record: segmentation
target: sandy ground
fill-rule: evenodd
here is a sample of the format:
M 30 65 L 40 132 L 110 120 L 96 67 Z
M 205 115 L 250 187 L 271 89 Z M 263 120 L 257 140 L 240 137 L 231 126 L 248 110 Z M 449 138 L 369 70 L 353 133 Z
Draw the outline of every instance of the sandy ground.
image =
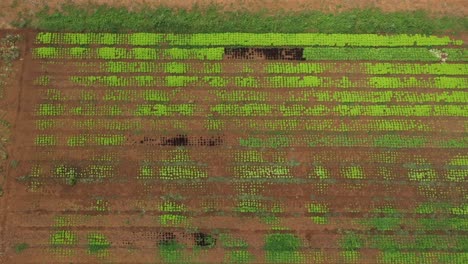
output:
M 357 8 L 376 7 L 389 12 L 398 11 L 417 10 L 419 9 L 426 10 L 433 14 L 437 14 L 465 16 L 468 14 L 468 6 L 464 0 L 406 0 L 402 1 L 380 0 L 156 0 L 152 1 L 142 0 L 96 0 L 92 1 L 86 0 L 74 0 L 75 3 L 92 3 L 109 4 L 120 6 L 125 5 L 131 8 L 135 8 L 142 4 L 147 4 L 151 6 L 165 5 L 175 7 L 190 8 L 194 4 L 205 5 L 211 3 L 219 4 L 230 10 L 243 10 L 241 9 L 254 10 L 264 9 L 273 10 L 319 10 L 329 12 L 334 12 Z M 0 28 L 11 28 L 10 23 L 17 17 L 19 12 L 23 12 L 23 16 L 27 16 L 47 5 L 53 8 L 59 7 L 62 4 L 68 2 L 64 0 L 2 0 L 0 3 Z

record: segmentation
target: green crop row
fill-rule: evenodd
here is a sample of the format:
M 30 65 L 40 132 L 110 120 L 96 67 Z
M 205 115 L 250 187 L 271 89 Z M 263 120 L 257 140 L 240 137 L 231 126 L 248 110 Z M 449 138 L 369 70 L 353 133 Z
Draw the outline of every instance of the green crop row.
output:
M 411 77 L 407 78 L 389 77 L 369 77 L 369 83 L 370 87 L 377 88 L 413 88 L 417 87 L 432 88 L 438 88 L 449 89 L 458 88 L 463 89 L 468 88 L 468 78 L 439 77 L 436 77 L 432 79 L 427 79 Z
M 179 204 L 175 202 L 171 201 L 166 201 L 164 202 L 158 206 L 159 211 L 162 212 L 187 212 L 187 209 L 185 205 L 183 204 Z
M 348 103 L 369 102 L 373 103 L 408 102 L 417 103 L 430 102 L 463 103 L 468 101 L 468 93 L 466 92 L 459 91 L 436 93 L 407 92 L 399 91 L 380 91 L 376 92 L 362 91 L 340 91 L 336 92 L 324 91 L 305 91 L 299 94 L 291 92 L 289 97 L 284 95 L 280 98 L 273 98 L 285 102 L 309 102 L 313 101 L 322 102 L 333 102 Z M 230 102 L 263 101 L 267 102 L 274 99 L 267 97 L 272 95 L 268 92 L 246 91 L 235 91 L 217 90 L 209 93 L 215 94 L 223 101 Z
M 240 137 L 239 142 L 240 146 L 247 147 L 252 147 L 259 148 L 266 147 L 271 148 L 286 147 L 290 146 L 292 141 L 290 137 L 286 136 L 275 136 L 273 137 L 262 138 L 256 137 L 250 137 L 245 139 L 241 138 Z
M 233 172 L 236 177 L 252 179 L 267 178 L 289 178 L 294 177 L 290 164 L 280 165 L 276 162 L 272 163 L 264 160 L 259 156 L 262 150 L 237 151 L 236 160 L 239 165 L 233 167 Z M 410 137 L 390 135 L 384 135 L 368 140 L 360 140 L 350 137 L 337 137 L 333 139 L 331 137 L 324 139 L 321 146 L 338 146 L 348 138 L 349 142 L 342 145 L 343 146 L 379 147 L 380 148 L 415 148 L 426 145 L 430 141 L 421 137 Z M 456 206 L 450 206 L 446 204 L 428 203 L 423 203 L 414 210 L 418 214 L 449 214 L 461 216 L 468 215 L 468 204 L 463 204 Z M 418 164 L 419 168 L 414 167 L 415 163 L 404 163 L 403 166 L 407 171 L 408 180 L 413 181 L 432 181 L 438 178 L 438 174 L 430 163 L 424 164 Z M 342 178 L 347 179 L 361 180 L 366 178 L 362 165 L 346 163 L 340 166 L 340 174 Z M 323 166 L 314 162 L 307 178 L 318 179 L 329 179 L 332 171 L 333 167 Z M 450 169 L 445 169 L 444 177 L 450 181 L 461 182 L 468 177 L 466 173 L 460 178 L 454 178 L 450 177 Z M 326 213 L 325 208 L 315 204 L 315 207 L 309 207 L 308 213 Z M 149 177 L 154 177 L 152 172 L 147 172 L 150 167 L 141 167 L 140 176 Z M 385 213 L 388 215 L 395 214 L 394 209 L 377 209 L 374 213 Z M 382 138 L 385 138 L 386 145 L 382 144 Z M 246 163 L 259 164 L 261 165 L 246 165 Z M 248 147 L 257 148 L 260 146 L 257 145 Z M 439 143 L 443 141 L 436 141 Z
M 347 120 L 346 122 L 334 120 L 311 120 L 289 119 L 284 120 L 235 120 L 231 122 L 232 126 L 229 126 L 230 130 L 236 128 L 246 130 L 254 130 L 289 131 L 301 130 L 310 131 L 337 131 L 341 132 L 356 131 L 432 131 L 433 129 L 430 125 L 422 121 L 416 120 L 391 119 L 373 120 L 361 121 L 363 120 Z
M 239 138 L 239 145 L 243 147 L 252 148 L 273 148 L 296 147 L 304 146 L 313 147 L 364 147 L 387 148 L 423 148 L 427 147 L 432 148 L 457 148 L 462 149 L 468 147 L 468 138 L 459 136 L 449 139 L 436 139 L 425 136 L 410 136 L 394 134 L 374 135 L 367 135 L 369 136 L 340 134 L 338 135 L 304 135 L 301 137 L 295 137 L 291 135 L 276 136 L 260 138 L 251 137 L 247 138 Z M 466 170 L 453 170 L 451 178 L 454 181 L 459 181 L 465 177 L 459 175 Z M 412 178 L 416 180 L 420 178 L 416 173 Z M 349 172 L 350 176 L 358 172 Z
M 55 177 L 71 180 L 72 179 L 76 180 L 80 178 L 108 178 L 112 177 L 115 171 L 114 167 L 111 165 L 94 164 L 88 165 L 81 169 L 71 166 L 62 164 L 56 166 L 52 169 L 51 174 Z
M 142 116 L 169 116 L 176 115 L 191 116 L 194 111 L 195 105 L 191 104 L 173 104 L 169 105 L 165 104 L 140 104 L 130 108 L 117 105 L 109 105 L 97 106 L 94 104 L 82 104 L 79 106 L 66 109 L 64 104 L 40 104 L 37 113 L 40 116 L 70 116 L 123 116 L 127 115 Z
M 442 64 L 438 63 L 428 64 L 398 63 L 324 63 L 326 62 L 318 63 L 301 62 L 299 63 L 270 63 L 265 66 L 264 72 L 278 74 L 310 74 L 315 73 L 317 74 L 326 72 L 333 73 L 345 73 L 380 74 L 410 74 L 414 75 L 419 74 L 446 75 L 465 75 L 468 71 L 468 65 L 464 64 Z
M 260 151 L 252 150 L 244 150 L 240 151 L 236 151 L 234 155 L 235 162 L 242 163 L 259 163 L 266 162 L 261 152 Z
M 426 48 L 361 48 L 339 47 L 316 47 L 312 48 L 304 48 L 303 57 L 307 60 L 355 60 L 400 61 L 412 61 L 435 62 L 441 61 L 441 58 L 436 55 Z M 468 61 L 468 56 L 465 49 L 447 49 L 449 48 L 441 50 L 447 54 L 447 61 Z
M 206 172 L 195 166 L 164 166 L 160 169 L 159 173 L 159 177 L 162 179 L 170 180 L 183 179 L 196 179 L 205 178 L 209 176 Z
M 464 137 L 460 139 L 455 139 L 437 140 L 422 136 L 404 136 L 388 134 L 389 135 L 357 137 L 343 135 L 337 136 L 327 136 L 317 137 L 308 143 L 310 147 L 331 146 L 363 147 L 390 148 L 417 148 L 428 147 L 451 148 L 466 148 L 468 145 L 468 139 Z
M 178 114 L 184 116 L 189 116 L 193 115 L 194 109 L 194 105 L 192 104 L 167 105 L 160 104 L 154 104 L 150 105 L 138 105 L 134 113 L 135 116 L 170 116 Z
M 106 45 L 127 44 L 130 40 L 128 39 L 129 35 L 127 34 L 120 34 L 98 33 L 59 33 L 45 32 L 41 32 L 37 34 L 35 43 L 40 44 L 68 44 L 77 45 L 100 44 Z M 135 38 L 139 39 L 139 34 L 135 32 Z
M 52 135 L 37 135 L 35 139 L 35 145 L 40 146 L 53 146 L 57 144 L 57 140 L 56 136 Z
M 294 91 L 288 92 L 289 96 L 285 95 L 275 98 L 269 98 L 270 93 L 262 91 L 253 91 L 237 90 L 233 91 L 221 90 L 213 90 L 208 93 L 215 95 L 223 102 L 268 102 L 272 101 L 293 102 L 324 102 L 357 103 L 361 102 L 378 103 L 405 102 L 416 103 L 434 102 L 439 103 L 463 103 L 468 101 L 468 92 L 458 91 L 434 93 L 429 93 L 398 91 L 339 91 L 335 92 L 325 91 L 306 91 L 298 92 Z M 43 92 L 42 97 L 48 100 L 61 101 L 71 100 L 92 101 L 96 100 L 111 101 L 139 101 L 143 100 L 149 102 L 168 102 L 173 98 L 178 98 L 173 96 L 167 90 L 127 90 L 117 89 L 107 90 L 99 96 L 95 91 L 79 90 L 73 90 L 67 93 L 67 97 L 62 96 L 60 90 L 56 89 L 48 89 Z M 199 103 L 208 102 L 217 102 L 217 98 L 203 97 L 198 100 Z M 44 114 L 48 111 L 58 111 L 45 108 L 41 110 Z M 186 97 L 180 97 L 183 101 Z
M 72 127 L 77 129 L 84 130 L 115 130 L 119 131 L 136 130 L 143 129 L 142 125 L 140 121 L 126 120 L 108 120 L 106 119 L 97 121 L 96 119 L 89 119 L 85 120 L 74 120 Z
M 445 167 L 447 170 L 447 178 L 453 181 L 460 182 L 464 182 L 468 176 L 468 155 L 457 155 L 457 156 L 450 160 L 450 161 Z M 467 213 L 467 209 L 466 204 L 464 208 L 452 208 L 452 213 L 460 215 L 466 215 Z
M 392 250 L 393 251 L 384 252 L 379 255 L 379 264 L 409 264 L 432 263 L 462 264 L 465 263 L 468 258 L 468 253 L 462 252 L 400 252 L 396 251 Z
M 361 34 L 331 34 L 309 33 L 288 34 L 278 33 L 210 33 L 188 34 L 168 34 L 146 33 L 123 34 L 103 33 L 58 33 L 42 32 L 37 34 L 36 41 L 37 44 L 70 44 L 75 45 L 92 44 L 115 45 L 121 44 L 140 45 L 152 45 L 157 46 L 163 43 L 173 46 L 392 46 L 431 46 L 460 45 L 464 44 L 462 40 L 453 40 L 448 37 L 444 37 L 420 35 L 405 35 L 407 34 L 393 35 Z
M 237 177 L 250 179 L 251 178 L 257 179 L 260 178 L 291 178 L 292 174 L 290 171 L 289 167 L 285 166 L 256 166 L 252 165 L 248 166 L 244 165 L 245 166 L 238 166 L 234 167 L 234 175 Z
M 307 210 L 310 215 L 311 220 L 316 224 L 327 224 L 328 222 L 328 218 L 325 214 L 329 212 L 329 209 L 327 205 L 322 203 L 321 203 L 314 202 L 307 205 Z
M 109 211 L 109 202 L 106 200 L 100 199 L 96 199 L 91 208 L 96 211 L 99 212 L 105 212 Z
M 263 77 L 231 77 L 209 76 L 201 77 L 197 76 L 175 75 L 163 77 L 157 77 L 148 75 L 144 75 L 127 77 L 113 75 L 111 76 L 71 76 L 70 81 L 76 84 L 85 86 L 102 85 L 114 87 L 121 86 L 164 86 L 175 87 L 198 86 L 225 87 L 228 85 L 235 85 L 239 87 L 268 88 L 331 88 L 335 87 L 342 88 L 362 87 L 381 88 L 429 88 L 452 89 L 468 89 L 468 78 L 444 77 L 425 78 L 407 77 L 370 77 L 350 80 L 348 77 L 337 78 L 310 76 L 285 76 Z
M 333 102 L 348 103 L 369 102 L 373 103 L 408 102 L 415 103 L 432 102 L 459 103 L 468 102 L 468 93 L 455 91 L 456 92 L 430 93 L 402 92 L 385 91 L 377 92 L 351 92 L 345 91 L 347 92 L 318 92 L 311 95 L 310 99 L 314 99 L 321 102 Z
M 341 172 L 344 178 L 349 179 L 364 179 L 365 177 L 364 173 L 361 166 L 354 165 L 352 166 L 348 166 L 341 168 Z
M 93 145 L 106 146 L 113 146 L 122 145 L 126 140 L 125 136 L 121 135 L 88 135 L 85 134 L 81 135 L 70 136 L 66 141 L 68 146 L 72 147 L 77 146 Z M 40 146 L 52 146 L 57 145 L 58 141 L 57 137 L 54 135 L 38 135 L 35 139 L 35 145 Z
M 67 145 L 71 147 L 82 146 L 94 145 L 103 146 L 118 146 L 123 145 L 127 138 L 123 135 L 97 135 L 79 134 L 81 135 L 76 135 L 68 137 L 67 141 Z
M 37 110 L 37 115 L 42 116 L 58 116 L 63 114 L 65 110 L 65 108 L 63 105 L 47 104 L 40 104 Z
M 38 119 L 40 120 L 36 120 L 36 129 L 41 130 L 47 130 L 56 129 L 60 124 L 61 123 L 54 120 L 46 119 Z
M 284 116 L 373 116 L 461 116 L 465 117 L 468 116 L 468 107 L 465 105 L 416 105 L 412 106 L 406 105 L 401 106 L 397 105 L 341 105 L 335 106 L 317 105 L 309 107 L 302 105 L 283 105 L 261 104 L 246 104 L 242 105 L 236 104 L 219 104 L 210 107 L 210 111 L 223 116 L 270 116 L 273 114 Z
M 257 213 L 264 212 L 266 211 L 265 206 L 261 200 L 245 199 L 243 199 L 238 201 L 237 205 L 234 211 L 240 213 Z
M 116 105 L 111 105 L 97 106 L 94 104 L 82 104 L 79 106 L 70 108 L 67 112 L 64 112 L 64 115 L 81 116 L 118 116 L 123 114 L 123 110 L 118 106 Z M 61 105 L 56 105 L 59 106 Z
M 268 104 L 257 104 L 254 103 L 250 104 L 246 104 L 242 105 L 234 104 L 220 104 L 210 107 L 210 111 L 221 115 L 230 116 L 268 116 L 272 114 L 273 106 Z
M 449 249 L 456 251 L 462 251 L 464 248 L 462 236 L 452 235 L 454 236 L 440 235 L 414 235 L 414 237 L 399 235 L 381 235 L 379 234 L 365 239 L 371 248 L 375 248 L 387 252 L 409 251 L 422 252 L 427 252 L 428 250 L 435 251 L 445 251 Z
M 159 222 L 162 226 L 175 227 L 187 226 L 188 218 L 187 216 L 175 214 L 163 214 L 158 217 Z M 169 243 L 171 244 L 164 246 L 165 248 L 164 250 L 160 250 L 160 254 L 162 255 L 164 259 L 168 261 L 168 263 L 180 263 L 181 259 L 181 252 L 177 250 L 173 249 L 166 249 L 171 247 L 176 247 L 176 248 L 180 246 L 174 242 L 175 245 L 170 245 L 173 243 Z M 184 263 L 184 261 L 181 262 Z
M 131 49 L 111 47 L 91 48 L 75 47 L 71 48 L 53 47 L 38 47 L 33 49 L 33 57 L 39 59 L 93 59 L 116 60 L 130 59 L 145 60 L 222 60 L 224 53 L 224 48 L 193 48 L 189 49 L 179 48 L 160 49 L 150 48 L 131 48 Z
M 78 100 L 82 102 L 87 101 L 94 101 L 98 100 L 107 101 L 135 101 L 142 100 L 152 102 L 168 102 L 170 99 L 170 95 L 168 91 L 160 90 L 131 90 L 115 89 L 102 91 L 84 90 L 72 90 L 68 92 L 66 97 L 62 96 L 62 92 L 57 89 L 48 89 L 42 92 L 42 96 L 44 99 L 57 101 Z
M 287 116 L 422 116 L 457 116 L 464 117 L 468 116 L 467 105 L 345 105 L 329 106 L 323 105 L 307 106 L 299 104 L 288 105 L 253 103 L 249 104 L 218 104 L 211 106 L 209 111 L 213 114 L 215 113 L 222 116 L 270 116 L 274 115 Z M 116 105 L 95 106 L 91 104 L 65 109 L 64 105 L 44 104 L 39 104 L 38 116 L 64 115 L 87 116 L 119 116 L 132 114 L 136 116 L 171 116 L 175 114 L 185 116 L 192 116 L 195 111 L 195 104 L 145 104 L 137 105 L 134 110 Z M 55 110 L 60 108 L 61 112 L 52 114 L 48 110 L 50 109 Z
M 60 231 L 54 232 L 50 237 L 50 242 L 51 246 L 55 247 L 60 246 L 71 246 L 76 245 L 77 241 L 78 241 L 78 237 L 75 232 L 70 231 L 66 230 L 62 230 Z
M 465 75 L 468 71 L 468 64 L 404 64 L 382 63 L 371 64 L 369 63 L 365 63 L 362 65 L 366 67 L 365 73 L 370 74 L 420 74 L 443 75 Z
M 265 92 L 254 91 L 240 90 L 231 91 L 227 90 L 220 90 L 222 89 L 218 90 L 210 91 L 210 94 L 212 94 L 218 97 L 223 101 L 268 101 L 269 96 L 271 96 L 271 93 Z

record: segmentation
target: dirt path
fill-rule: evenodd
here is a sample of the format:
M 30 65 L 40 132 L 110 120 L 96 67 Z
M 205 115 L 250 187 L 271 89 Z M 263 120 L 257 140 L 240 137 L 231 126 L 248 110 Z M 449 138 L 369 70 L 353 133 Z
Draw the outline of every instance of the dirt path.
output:
M 129 0 L 96 0 L 92 3 L 109 4 L 119 6 L 125 5 L 134 8 L 145 3 L 152 6 L 165 5 L 173 7 L 178 7 L 189 8 L 196 4 L 218 3 L 224 6 L 226 10 L 258 10 L 262 9 L 275 10 L 292 10 L 296 11 L 307 10 L 319 10 L 329 12 L 342 11 L 357 8 L 363 8 L 374 7 L 391 12 L 397 11 L 426 10 L 433 14 L 437 14 L 466 16 L 468 12 L 466 1 L 462 0 L 401 0 L 396 2 L 388 0 L 358 0 L 354 1 L 350 0 L 290 0 L 286 1 L 270 0 L 188 0 L 184 1 L 164 0 L 151 1 L 141 0 L 127 1 Z M 19 12 L 22 12 L 24 17 L 30 16 L 30 14 L 40 10 L 43 6 L 47 5 L 54 8 L 68 1 L 50 0 L 2 0 L 0 3 L 0 28 L 11 28 L 10 22 L 16 19 Z M 88 3 L 88 0 L 74 0 L 75 3 Z
M 13 70 L 10 74 L 9 79 L 6 83 L 3 98 L 0 99 L 0 109 L 7 112 L 2 118 L 11 124 L 9 142 L 14 141 L 13 130 L 15 130 L 19 111 L 19 97 L 23 80 L 23 74 L 25 67 L 24 55 L 28 49 L 26 44 L 27 42 L 27 31 L 22 31 L 13 30 L 11 31 L 1 31 L 0 36 L 2 37 L 8 34 L 18 35 L 22 38 L 18 44 L 21 51 L 21 55 L 20 59 L 13 62 Z M 5 178 L 0 181 L 0 183 L 3 187 L 5 192 L 0 201 L 0 263 L 7 263 L 3 261 L 6 243 L 5 238 L 6 212 L 11 204 L 7 203 L 11 194 L 9 187 L 11 181 L 8 177 L 10 170 L 15 169 L 8 165 L 8 163 L 14 160 L 10 158 L 3 162 L 4 172 Z M 7 146 L 7 152 L 9 156 L 13 149 L 13 145 L 9 144 Z

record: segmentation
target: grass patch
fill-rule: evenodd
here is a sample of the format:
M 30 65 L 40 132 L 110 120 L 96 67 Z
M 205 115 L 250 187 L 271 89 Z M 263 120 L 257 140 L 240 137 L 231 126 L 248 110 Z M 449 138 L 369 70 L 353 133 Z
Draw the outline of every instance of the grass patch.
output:
M 211 5 L 204 7 L 194 6 L 190 10 L 171 8 L 162 6 L 154 8 L 144 5 L 131 11 L 124 7 L 114 7 L 93 4 L 81 5 L 68 3 L 63 5 L 59 10 L 51 10 L 47 7 L 37 13 L 31 24 L 34 29 L 53 31 L 89 32 L 125 32 L 132 31 L 165 33 L 224 32 L 241 32 L 264 33 L 268 32 L 289 33 L 311 32 L 332 33 L 399 33 L 420 34 L 453 33 L 466 31 L 468 18 L 464 17 L 445 16 L 431 17 L 424 11 L 412 11 L 385 13 L 378 9 L 358 9 L 332 14 L 316 11 L 306 10 L 299 12 L 286 11 L 278 13 L 273 16 L 267 11 L 223 11 L 221 6 Z M 29 21 L 25 22 L 21 17 L 14 25 L 21 26 L 28 26 Z
M 273 233 L 274 234 L 269 234 L 266 236 L 265 245 L 264 249 L 267 251 L 294 251 L 299 250 L 301 246 L 301 242 L 299 238 L 293 234 Z
M 342 249 L 344 249 L 348 251 L 353 250 L 358 250 L 363 247 L 363 242 L 360 236 L 359 236 L 353 232 L 347 232 L 340 241 L 340 245 Z
M 179 243 L 175 240 L 171 240 L 164 243 L 160 243 L 158 246 L 159 254 L 160 258 L 165 262 L 163 263 L 181 263 L 183 259 L 183 253 L 184 245 Z

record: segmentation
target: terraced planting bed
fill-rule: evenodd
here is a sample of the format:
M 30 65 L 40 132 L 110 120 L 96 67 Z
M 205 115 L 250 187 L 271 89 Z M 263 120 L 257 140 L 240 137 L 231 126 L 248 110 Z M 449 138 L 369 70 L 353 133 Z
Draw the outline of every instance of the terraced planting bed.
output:
M 10 168 L 4 196 L 2 231 L 6 263 L 403 263 L 467 263 L 468 91 L 468 57 L 464 39 L 445 36 L 317 34 L 250 34 L 246 33 L 186 34 L 133 33 L 129 34 L 23 32 L 25 54 L 14 135 L 12 157 L 18 161 L 17 168 Z

